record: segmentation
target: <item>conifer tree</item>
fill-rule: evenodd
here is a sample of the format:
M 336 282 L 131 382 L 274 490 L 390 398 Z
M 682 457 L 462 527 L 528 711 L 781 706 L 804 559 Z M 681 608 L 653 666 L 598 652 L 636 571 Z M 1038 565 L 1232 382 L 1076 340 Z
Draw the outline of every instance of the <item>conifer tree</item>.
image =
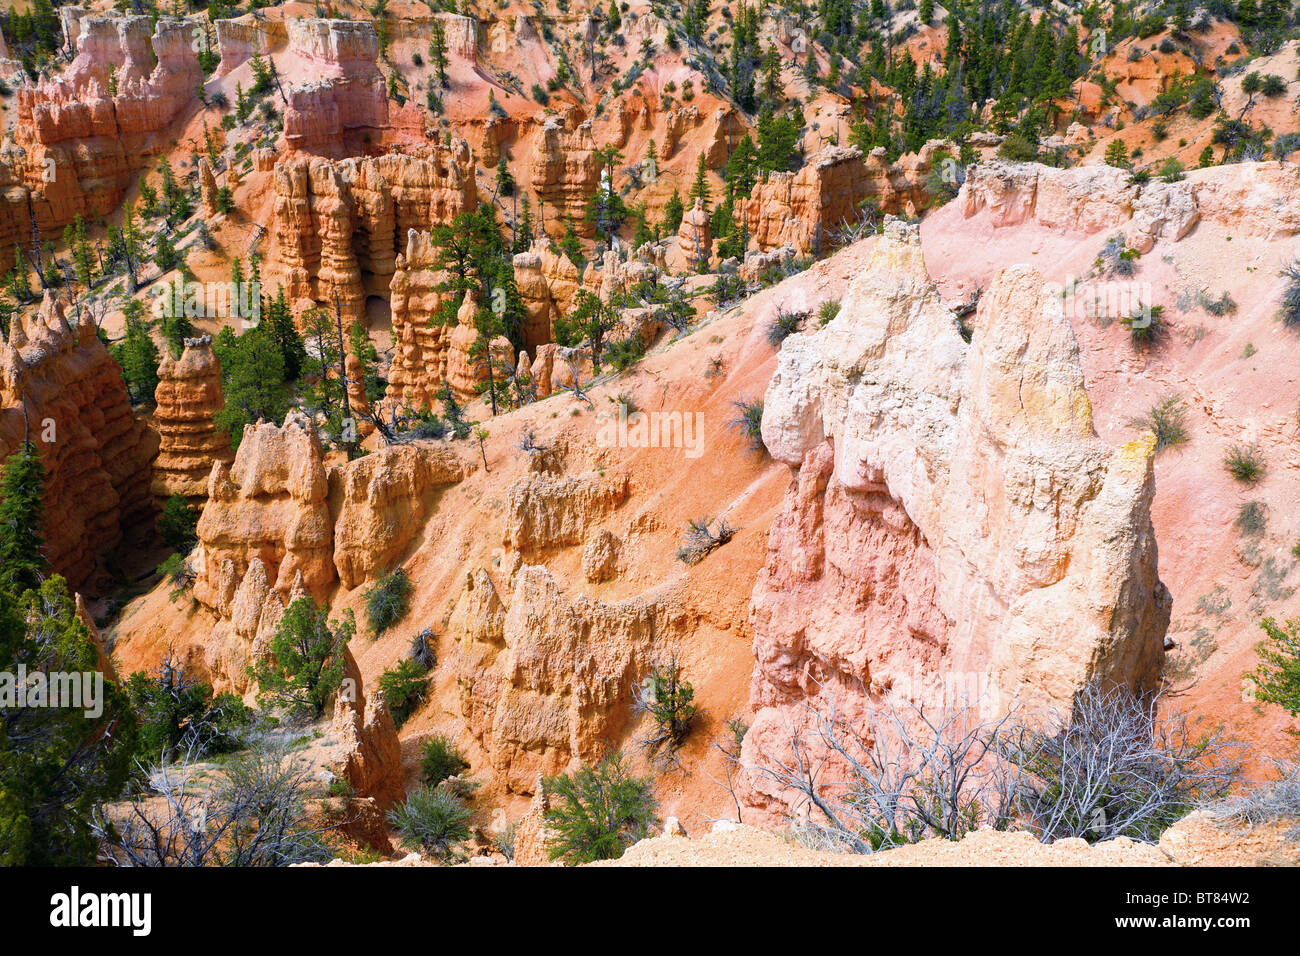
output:
M 44 467 L 33 441 L 26 440 L 6 462 L 0 474 L 0 589 L 16 597 L 27 590 L 39 588 L 47 566 L 42 552 L 44 547 Z

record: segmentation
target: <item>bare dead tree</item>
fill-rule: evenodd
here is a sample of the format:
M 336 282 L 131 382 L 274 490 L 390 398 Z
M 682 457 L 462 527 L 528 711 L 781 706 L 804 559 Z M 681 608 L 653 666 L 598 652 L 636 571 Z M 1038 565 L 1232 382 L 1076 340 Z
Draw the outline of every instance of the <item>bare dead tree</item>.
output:
M 888 703 L 872 712 L 863 726 L 856 726 L 842 713 L 832 694 L 825 703 L 805 704 L 803 727 L 790 726 L 784 754 L 765 752 L 751 771 L 772 781 L 808 813 L 802 827 L 830 844 L 863 854 L 935 836 L 956 840 L 982 825 L 1007 826 L 1014 799 L 1014 779 L 1001 759 L 997 742 L 1011 722 L 1011 713 L 993 720 L 981 719 L 975 704 L 965 702 L 932 708 Z
M 1203 728 L 1180 713 L 1159 714 L 1160 697 L 1133 693 L 1127 687 L 1090 684 L 1076 695 L 1071 712 L 1051 711 L 1048 719 L 1020 725 L 1004 737 L 1006 759 L 1023 771 L 1017 791 L 1016 814 L 1043 841 L 1075 836 L 1099 842 L 1121 836 L 1144 842 L 1155 843 L 1163 830 L 1204 801 L 1221 798 L 1240 778 L 1239 746 L 1228 738 L 1221 727 Z
M 133 795 L 119 813 L 103 806 L 96 811 L 91 827 L 101 844 L 101 861 L 115 866 L 193 867 L 208 866 L 284 866 L 292 863 L 328 859 L 331 854 L 320 838 L 321 831 L 306 824 L 305 805 L 313 786 L 310 769 L 279 748 L 260 748 L 226 766 L 222 782 L 208 790 L 197 784 L 195 762 L 192 757 L 151 770 L 152 790 Z

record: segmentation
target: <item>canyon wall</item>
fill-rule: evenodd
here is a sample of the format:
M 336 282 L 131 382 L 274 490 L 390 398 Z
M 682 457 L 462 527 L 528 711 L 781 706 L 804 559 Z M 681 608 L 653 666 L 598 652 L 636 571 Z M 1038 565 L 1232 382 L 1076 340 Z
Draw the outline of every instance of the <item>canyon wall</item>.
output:
M 172 494 L 183 495 L 192 506 L 201 509 L 207 500 L 208 478 L 214 461 L 230 462 L 234 455 L 228 433 L 215 424 L 213 416 L 224 408 L 220 363 L 212 347 L 211 338 L 207 335 L 184 340 L 184 351 L 178 359 L 165 352 L 158 368 L 159 382 L 155 390 L 155 420 L 160 439 L 159 453 L 155 461 L 151 490 L 159 509 Z
M 311 79 L 283 84 L 286 98 L 283 138 L 285 148 L 339 157 L 378 150 L 390 125 L 388 98 L 384 78 L 378 67 L 379 44 L 374 25 L 368 21 L 357 21 L 302 18 L 287 20 L 287 49 L 278 68 L 287 75 Z
M 120 205 L 126 189 L 141 167 L 167 147 L 169 127 L 196 101 L 195 91 L 204 79 L 193 46 L 194 23 L 165 17 L 152 26 L 149 17 L 88 15 L 64 19 L 66 27 L 77 27 L 76 55 L 61 77 L 17 89 L 12 147 L 0 155 L 0 183 L 7 193 L 0 207 L 0 246 L 30 242 L 32 218 L 44 237 L 53 236 L 79 214 L 89 220 L 104 217 Z
M 842 718 L 857 722 L 883 700 L 933 703 L 960 686 L 985 694 L 981 706 L 998 713 L 1013 701 L 1067 703 L 1086 682 L 1099 680 L 1151 691 L 1159 682 L 1171 600 L 1157 573 L 1157 553 L 1149 511 L 1154 490 L 1152 435 L 1114 450 L 1096 438 L 1074 333 L 1039 275 L 1027 266 L 1006 269 L 981 300 L 974 337 L 968 346 L 927 275 L 916 228 L 891 219 L 864 272 L 853 280 L 836 319 L 815 333 L 795 334 L 785 341 L 765 397 L 761 434 L 772 456 L 793 468 L 793 480 L 769 533 L 767 562 L 754 587 L 753 725 L 743 744 L 747 763 L 785 752 L 790 728 L 806 718 L 805 705 L 836 705 Z M 779 810 L 783 797 L 755 775 L 745 798 L 759 810 Z
M 69 326 L 63 304 L 47 295 L 36 314 L 14 318 L 7 343 L 0 343 L 0 461 L 16 451 L 28 434 L 38 450 L 45 468 L 45 551 L 52 569 L 77 590 L 90 582 L 98 560 L 118 547 L 126 530 L 152 517 L 151 466 L 158 449 L 158 436 L 134 416 L 118 365 L 98 339 L 92 322 Z

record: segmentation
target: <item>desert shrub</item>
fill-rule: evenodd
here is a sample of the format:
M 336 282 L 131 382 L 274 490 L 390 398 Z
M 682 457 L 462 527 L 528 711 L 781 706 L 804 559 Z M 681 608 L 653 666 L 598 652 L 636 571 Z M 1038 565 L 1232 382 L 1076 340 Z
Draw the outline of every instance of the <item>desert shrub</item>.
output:
M 654 666 L 643 685 L 638 689 L 636 697 L 638 709 L 651 715 L 656 727 L 655 732 L 644 742 L 651 753 L 665 751 L 671 755 L 685 742 L 699 709 L 693 702 L 694 692 L 691 683 L 683 679 L 679 663 L 675 659 L 666 664 Z
M 1260 625 L 1267 637 L 1256 646 L 1259 663 L 1255 670 L 1245 675 L 1255 686 L 1257 699 L 1283 707 L 1292 716 L 1300 715 L 1300 620 L 1289 620 L 1280 624 L 1272 617 L 1263 619 Z
M 1145 416 L 1130 419 L 1128 423 L 1130 427 L 1148 430 L 1156 435 L 1156 453 L 1183 444 L 1190 439 L 1184 423 L 1186 412 L 1186 406 L 1180 396 L 1174 395 L 1152 407 Z
M 378 635 L 401 620 L 408 612 L 410 595 L 413 589 L 413 585 L 404 568 L 399 567 L 383 577 L 364 592 L 364 598 L 368 620 L 373 634 Z
M 1200 303 L 1207 313 L 1219 317 L 1226 315 L 1233 314 L 1237 311 L 1237 305 L 1228 291 L 1224 291 L 1218 299 L 1212 299 L 1207 296 L 1201 298 Z
M 764 405 L 762 399 L 757 399 L 750 401 L 739 401 L 733 403 L 739 414 L 727 424 L 740 431 L 747 440 L 751 450 L 757 454 L 763 454 L 766 450 L 762 438 L 761 427 Z
M 178 553 L 174 552 L 156 567 L 156 573 L 174 587 L 169 596 L 173 600 L 183 595 L 193 584 L 197 574 L 189 568 L 186 562 L 186 557 Z
M 445 735 L 435 734 L 427 739 L 424 744 L 421 765 L 422 777 L 429 786 L 437 786 L 450 777 L 457 776 L 469 769 L 469 764 L 451 739 Z
M 656 806 L 649 779 L 632 776 L 624 756 L 615 752 L 593 768 L 584 766 L 574 773 L 544 778 L 543 789 L 551 804 L 543 819 L 552 834 L 548 847 L 549 858 L 573 865 L 620 857 L 630 844 L 646 837 L 657 823 Z
M 821 304 L 818 310 L 818 314 L 819 324 L 823 326 L 835 319 L 839 313 L 841 305 L 840 300 L 834 299 L 832 300 L 827 300 Z
M 1163 339 L 1167 333 L 1167 328 L 1163 318 L 1163 305 L 1147 305 L 1136 310 L 1126 319 L 1120 320 L 1129 328 L 1131 341 L 1135 347 L 1151 346 Z
M 410 658 L 404 658 L 395 665 L 382 673 L 378 681 L 378 685 L 384 696 L 385 701 L 396 725 L 399 729 L 412 714 L 425 700 L 429 678 L 428 669 Z
M 768 342 L 775 348 L 779 349 L 784 340 L 797 331 L 807 316 L 807 312 L 788 311 L 779 306 L 774 318 L 768 327 L 766 334 Z
M 460 845 L 470 837 L 469 821 L 472 813 L 456 796 L 441 788 L 420 787 L 411 793 L 406 802 L 391 810 L 388 815 L 389 821 L 400 837 L 401 844 L 410 849 L 424 851 L 445 862 L 457 861 L 465 856 Z
M 243 734 L 252 724 L 252 713 L 235 694 L 227 693 L 214 696 L 210 685 L 187 674 L 181 664 L 168 652 L 153 673 L 137 671 L 127 681 L 127 693 L 140 724 L 138 753 L 141 760 L 167 763 L 182 755 L 197 758 L 210 754 L 230 752 L 241 748 Z
M 1283 295 L 1280 316 L 1285 326 L 1294 329 L 1300 329 L 1300 259 L 1286 267 L 1280 274 L 1287 282 Z
M 188 553 L 197 543 L 196 527 L 200 515 L 198 511 L 190 505 L 184 496 L 174 493 L 166 501 L 157 522 L 158 530 L 165 544 L 173 550 Z
M 620 372 L 624 371 L 642 359 L 646 353 L 646 344 L 641 335 L 634 333 L 622 339 L 607 343 L 604 350 L 604 356 L 615 369 Z
M 696 519 L 690 519 L 684 535 L 685 543 L 676 553 L 678 559 L 689 565 L 697 564 L 715 549 L 729 542 L 737 531 L 728 524 L 725 518 L 721 519 L 716 533 L 709 529 L 710 519 L 705 517 Z
M 1258 501 L 1242 503 L 1234 523 L 1242 535 L 1249 536 L 1258 536 L 1264 533 L 1267 523 L 1267 510 L 1265 505 Z
M 1253 445 L 1235 445 L 1230 448 L 1224 459 L 1224 465 L 1233 478 L 1248 485 L 1254 485 L 1262 479 L 1266 470 L 1266 466 L 1258 446 Z
M 1209 812 L 1216 819 L 1229 825 L 1242 827 L 1266 824 L 1279 819 L 1300 817 L 1300 763 L 1279 762 L 1275 765 L 1279 773 L 1279 778 L 1255 786 L 1240 794 L 1225 798 L 1209 806 Z M 1296 825 L 1286 835 L 1291 840 L 1300 839 L 1300 825 Z
M 344 675 L 344 650 L 355 632 L 355 621 L 350 609 L 345 612 L 341 621 L 333 624 L 328 619 L 328 608 L 321 607 L 310 597 L 299 597 L 286 610 L 269 645 L 269 655 L 250 668 L 250 674 L 260 687 L 258 698 L 263 707 L 283 708 L 292 718 L 319 718 L 342 683 Z
M 1041 723 L 1019 726 L 1004 740 L 1003 755 L 1023 772 L 1016 786 L 1016 815 L 1045 842 L 1074 836 L 1098 842 L 1123 836 L 1141 842 L 1156 843 L 1163 831 L 1202 802 L 1224 796 L 1240 777 L 1239 749 L 1218 728 L 1205 731 L 1177 711 L 1166 718 L 1158 713 L 1158 699 L 1153 695 L 1139 695 L 1122 686 L 1105 689 L 1094 683 L 1075 696 L 1072 713 Z
M 315 786 L 310 767 L 278 749 L 259 748 L 226 764 L 220 783 L 210 790 L 204 789 L 191 766 L 176 764 L 153 769 L 148 775 L 152 788 L 131 795 L 122 810 L 109 816 L 101 809 L 95 816 L 94 829 L 100 840 L 101 854 L 117 866 L 254 867 L 328 861 L 333 855 L 309 823 L 306 806 Z

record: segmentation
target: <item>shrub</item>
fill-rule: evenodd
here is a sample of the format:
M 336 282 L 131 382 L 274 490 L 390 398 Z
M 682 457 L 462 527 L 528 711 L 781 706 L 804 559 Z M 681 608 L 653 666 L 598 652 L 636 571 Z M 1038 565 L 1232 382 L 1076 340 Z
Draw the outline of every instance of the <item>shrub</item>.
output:
M 423 779 L 431 786 L 437 786 L 450 777 L 457 776 L 469 769 L 469 764 L 451 739 L 444 735 L 434 735 L 425 740 L 421 765 Z
M 640 334 L 633 333 L 622 339 L 607 343 L 604 350 L 604 357 L 617 371 L 622 372 L 642 359 L 646 353 L 646 343 Z
M 333 625 L 328 619 L 328 608 L 319 607 L 312 597 L 299 597 L 286 610 L 270 643 L 268 656 L 249 669 L 250 674 L 259 685 L 258 701 L 264 706 L 284 708 L 292 718 L 319 718 L 342 683 L 344 672 L 343 652 L 355 632 L 355 621 L 350 609 L 345 612 L 341 621 Z
M 1006 742 L 1005 757 L 1025 773 L 1017 785 L 1016 809 L 1034 833 L 1045 842 L 1074 836 L 1097 842 L 1123 837 L 1154 844 L 1165 829 L 1196 807 L 1200 801 L 1222 797 L 1238 781 L 1240 768 L 1236 746 L 1224 738 L 1220 729 L 1202 733 L 1182 715 L 1159 716 L 1157 697 L 1136 695 L 1124 687 L 1105 689 L 1093 684 L 1076 695 L 1069 717 L 1058 716 L 1045 727 L 1019 726 Z
M 1281 774 L 1279 778 L 1252 788 L 1245 793 L 1228 798 L 1210 806 L 1209 813 L 1218 820 L 1232 826 L 1250 826 L 1270 823 L 1281 818 L 1300 818 L 1300 763 L 1278 763 L 1277 767 Z M 1285 835 L 1292 840 L 1300 839 L 1300 826 L 1295 826 Z
M 425 701 L 429 678 L 428 669 L 410 658 L 405 658 L 392 667 L 383 672 L 379 678 L 378 685 L 384 696 L 387 706 L 396 726 L 400 728 L 417 708 Z
M 688 526 L 684 534 L 686 542 L 677 552 L 678 559 L 689 565 L 696 565 L 713 550 L 727 543 L 734 537 L 735 531 L 728 523 L 725 518 L 720 520 L 718 531 L 714 533 L 709 530 L 710 519 L 706 517 L 688 520 Z
M 190 570 L 183 555 L 174 552 L 156 567 L 156 573 L 174 587 L 169 597 L 174 600 L 181 595 L 193 585 L 196 575 L 194 571 Z
M 1235 524 L 1243 536 L 1258 536 L 1264 533 L 1267 523 L 1267 508 L 1262 502 L 1252 501 L 1241 505 Z
M 188 500 L 180 494 L 173 494 L 166 501 L 157 522 L 157 526 L 164 543 L 175 551 L 188 553 L 197 543 L 196 527 L 200 515 L 198 511 L 189 505 Z
M 460 845 L 470 837 L 469 823 L 471 812 L 457 797 L 442 789 L 422 787 L 412 792 L 404 803 L 389 812 L 388 819 L 400 836 L 400 843 L 410 849 L 427 851 L 436 858 L 445 862 L 460 860 L 464 855 Z
M 751 401 L 741 401 L 732 403 L 739 411 L 739 415 L 729 422 L 730 426 L 739 430 L 747 440 L 751 450 L 757 454 L 763 454 L 766 450 L 762 438 L 761 427 L 764 406 L 761 398 Z
M 823 326 L 834 320 L 838 316 L 841 305 L 840 300 L 827 300 L 819 306 L 818 313 L 819 325 Z
M 407 656 L 411 660 L 423 666 L 426 671 L 432 670 L 436 663 L 436 657 L 434 647 L 434 636 L 430 628 L 426 628 L 413 637 Z
M 1017 131 L 1006 136 L 1000 145 L 998 151 L 998 156 L 1005 159 L 1021 162 L 1032 162 L 1038 159 L 1038 150 L 1036 144 L 1022 133 Z
M 252 724 L 252 712 L 233 693 L 224 693 L 214 697 L 211 686 L 186 674 L 182 665 L 168 652 L 152 675 L 137 670 L 127 681 L 127 693 L 140 724 L 139 751 L 140 760 L 168 763 L 183 754 L 196 759 L 209 754 L 230 752 L 240 748 L 244 731 Z
M 643 685 L 637 690 L 637 707 L 652 716 L 656 725 L 656 731 L 645 743 L 652 754 L 664 750 L 671 755 L 684 743 L 699 709 L 693 702 L 694 694 L 691 683 L 682 679 L 680 667 L 675 659 L 665 665 L 654 666 Z
M 1144 417 L 1130 419 L 1128 423 L 1130 427 L 1148 430 L 1156 435 L 1156 453 L 1182 444 L 1190 440 L 1184 424 L 1186 406 L 1181 397 L 1174 395 L 1152 407 Z
M 371 587 L 364 592 L 364 597 L 368 621 L 373 632 L 377 636 L 403 618 L 408 612 L 410 595 L 414 587 L 403 567 L 399 567 L 390 573 L 382 577 Z
M 550 859 L 564 861 L 566 865 L 582 864 L 604 859 L 617 859 L 633 843 L 648 836 L 656 823 L 656 806 L 649 779 L 633 777 L 624 757 L 616 752 L 599 763 L 595 768 L 583 767 L 573 774 L 544 778 L 542 788 L 550 803 L 544 819 L 552 836 L 547 848 Z
M 1261 454 L 1257 446 L 1252 444 L 1248 446 L 1235 445 L 1230 448 L 1224 460 L 1225 467 L 1235 479 L 1249 485 L 1253 485 L 1260 481 L 1265 473 L 1266 467 Z
M 807 317 L 807 313 L 787 311 L 783 307 L 778 307 L 774 319 L 768 327 L 766 335 L 768 342 L 775 348 L 779 349 L 786 338 L 798 331 L 801 324 Z
M 1286 267 L 1279 275 L 1288 280 L 1283 295 L 1280 314 L 1281 319 L 1287 328 L 1300 329 L 1300 259 Z
M 1165 337 L 1167 328 L 1163 318 L 1163 306 L 1155 305 L 1148 305 L 1133 312 L 1123 323 L 1129 328 L 1131 341 L 1135 347 L 1153 346 Z
M 1271 617 L 1263 620 L 1260 625 L 1267 637 L 1255 647 L 1260 661 L 1255 670 L 1245 676 L 1255 685 L 1257 699 L 1283 707 L 1293 717 L 1300 714 L 1300 620 L 1288 620 L 1281 624 Z

